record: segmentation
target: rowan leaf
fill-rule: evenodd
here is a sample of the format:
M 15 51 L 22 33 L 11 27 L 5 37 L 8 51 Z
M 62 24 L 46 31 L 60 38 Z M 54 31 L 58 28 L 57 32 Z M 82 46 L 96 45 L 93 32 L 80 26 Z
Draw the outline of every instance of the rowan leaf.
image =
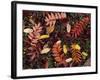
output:
M 71 34 L 73 38 L 74 37 L 77 38 L 84 30 L 89 23 L 90 21 L 89 17 L 83 17 L 80 21 L 76 22 L 71 30 Z
M 72 56 L 73 62 L 77 63 L 75 64 L 80 64 L 82 61 L 82 55 L 80 51 L 78 50 L 72 50 Z

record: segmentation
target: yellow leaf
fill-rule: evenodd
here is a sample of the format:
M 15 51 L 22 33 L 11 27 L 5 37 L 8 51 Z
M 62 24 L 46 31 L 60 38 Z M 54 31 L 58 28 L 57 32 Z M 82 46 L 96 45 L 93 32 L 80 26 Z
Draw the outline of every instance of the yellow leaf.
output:
M 44 48 L 41 52 L 41 54 L 48 53 L 50 50 L 50 48 Z
M 87 56 L 89 55 L 85 52 L 82 52 L 82 55 Z
M 72 44 L 71 46 L 73 49 L 80 50 L 81 49 L 80 45 L 76 44 Z
M 44 39 L 49 38 L 49 35 L 42 35 L 38 38 L 40 39 Z
M 74 47 L 79 50 L 80 50 L 80 46 L 78 44 Z
M 85 58 L 89 55 L 85 52 L 82 52 L 82 55 L 83 59 L 87 59 Z
M 68 50 L 67 51 L 67 46 L 65 45 L 63 45 L 63 52 L 66 54 Z

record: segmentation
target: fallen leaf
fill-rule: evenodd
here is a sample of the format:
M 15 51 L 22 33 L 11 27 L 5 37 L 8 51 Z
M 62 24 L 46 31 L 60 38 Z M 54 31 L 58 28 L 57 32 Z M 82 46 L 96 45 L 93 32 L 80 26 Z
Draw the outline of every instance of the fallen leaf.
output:
M 89 55 L 85 52 L 82 52 L 82 55 L 87 56 Z
M 41 54 L 43 54 L 47 53 L 52 49 L 48 48 L 44 48 L 41 52 Z
M 68 58 L 67 60 L 66 58 L 66 62 L 68 62 L 68 63 L 72 61 L 72 58 Z
M 33 30 L 29 28 L 27 28 L 23 30 L 25 31 L 23 32 L 27 33 L 31 33 Z
M 40 39 L 44 39 L 49 38 L 49 35 L 42 35 L 38 38 Z
M 54 26 L 51 26 L 46 28 L 47 32 L 47 34 L 49 34 L 53 32 L 54 30 Z
M 61 42 L 61 40 L 59 40 L 55 43 L 58 44 L 62 43 Z
M 45 48 L 49 47 L 48 46 L 48 44 L 46 44 L 42 47 Z
M 68 50 L 67 51 L 67 46 L 65 45 L 63 45 L 63 52 L 66 54 Z
M 28 20 L 34 25 L 35 24 L 34 20 L 30 19 Z
M 72 49 L 80 50 L 81 48 L 79 44 L 73 44 L 71 45 Z
M 66 25 L 67 31 L 69 34 L 71 30 L 71 25 L 69 23 Z

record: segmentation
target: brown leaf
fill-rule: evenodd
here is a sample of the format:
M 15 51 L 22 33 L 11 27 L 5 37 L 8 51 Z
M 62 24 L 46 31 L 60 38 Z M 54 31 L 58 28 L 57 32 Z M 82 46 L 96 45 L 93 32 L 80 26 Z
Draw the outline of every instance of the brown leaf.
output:
M 53 32 L 55 27 L 56 26 L 48 26 L 50 27 L 46 27 L 47 34 L 49 34 Z

